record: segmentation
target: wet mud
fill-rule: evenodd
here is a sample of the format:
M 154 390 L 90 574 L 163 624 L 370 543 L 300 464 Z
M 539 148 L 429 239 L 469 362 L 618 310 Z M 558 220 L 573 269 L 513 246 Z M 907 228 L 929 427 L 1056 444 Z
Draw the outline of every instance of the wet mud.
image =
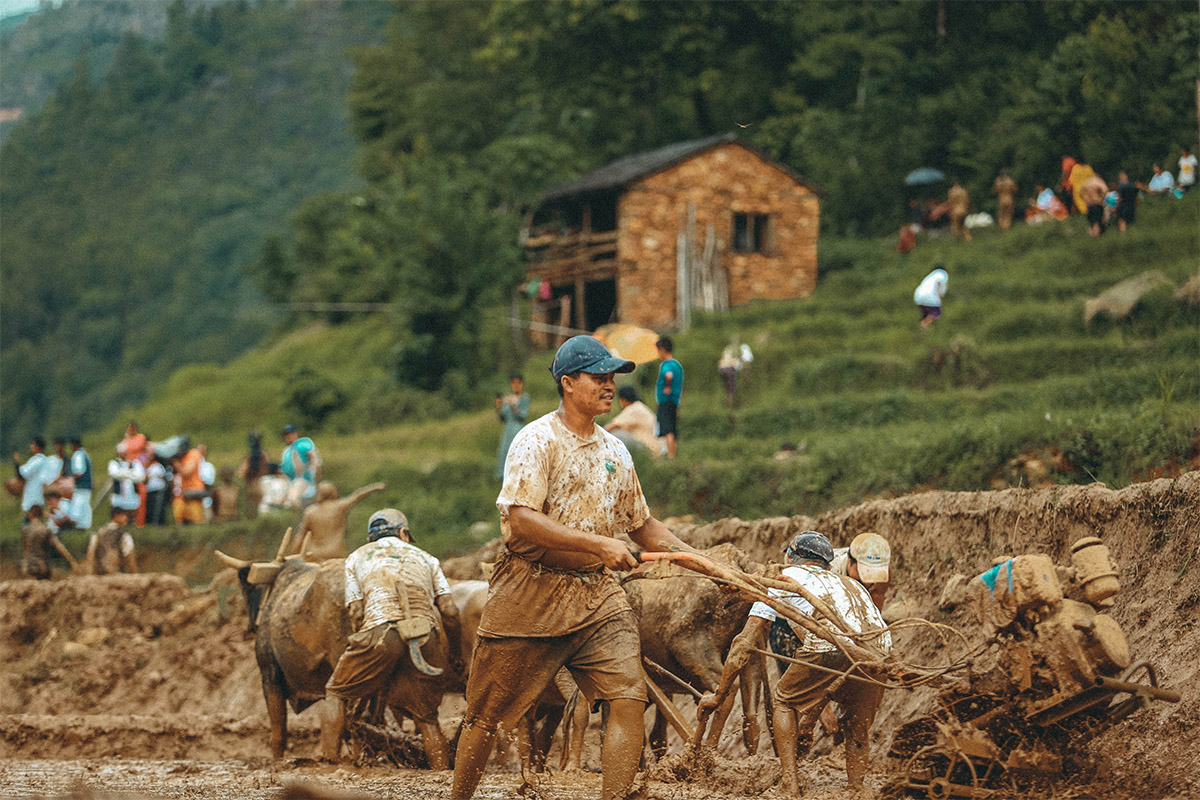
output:
M 345 798 L 448 798 L 451 774 L 372 765 L 336 765 L 319 762 L 317 709 L 290 716 L 287 758 L 270 759 L 267 718 L 241 594 L 230 570 L 203 589 L 190 588 L 178 577 L 162 574 L 0 583 L 0 797 Z M 1200 792 L 1200 548 L 1200 472 L 1112 491 L 1100 486 L 966 493 L 926 493 L 870 502 L 821 516 L 676 526 L 680 537 L 702 548 L 728 541 L 756 561 L 776 560 L 790 533 L 808 528 L 826 531 L 838 547 L 868 529 L 886 536 L 894 547 L 896 580 L 888 601 L 901 616 L 920 616 L 973 633 L 974 614 L 966 603 L 938 606 L 945 586 L 955 574 L 977 575 L 1000 556 L 1043 552 L 1059 563 L 1068 561 L 1070 544 L 1082 536 L 1100 536 L 1120 568 L 1121 590 L 1111 614 L 1125 632 L 1134 656 L 1154 662 L 1163 685 L 1183 693 L 1180 704 L 1157 703 L 1089 742 L 1077 760 L 1087 768 L 1044 787 L 1038 797 L 1192 798 Z M 740 708 L 734 710 L 716 753 L 706 764 L 682 764 L 678 735 L 670 732 L 668 758 L 644 772 L 646 797 L 696 800 L 778 795 L 777 770 L 764 727 L 758 756 L 748 757 L 741 742 Z M 573 798 L 599 796 L 599 714 L 586 733 L 583 770 L 522 777 L 512 745 L 503 761 L 494 759 L 476 796 L 483 798 Z M 867 786 L 879 790 L 892 767 L 886 758 L 894 730 L 930 709 L 933 690 L 887 692 L 872 734 L 872 769 Z M 801 770 L 806 797 L 846 798 L 844 773 L 823 754 L 829 745 L 820 742 Z M 939 638 L 925 628 L 897 632 L 897 644 L 907 660 L 933 664 L 946 656 Z M 478 578 L 497 548 L 491 542 L 477 555 L 457 560 L 446 571 L 454 578 Z M 442 728 L 452 736 L 462 713 L 462 698 L 448 695 L 442 707 Z M 694 715 L 692 702 L 679 694 L 677 703 L 686 716 Z M 560 744 L 555 742 L 547 763 L 558 765 Z

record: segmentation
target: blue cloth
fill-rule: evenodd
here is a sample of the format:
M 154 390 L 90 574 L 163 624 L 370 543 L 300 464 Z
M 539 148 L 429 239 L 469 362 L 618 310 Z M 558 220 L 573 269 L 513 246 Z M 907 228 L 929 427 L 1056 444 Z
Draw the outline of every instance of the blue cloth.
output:
M 655 392 L 657 404 L 666 401 L 674 402 L 678 407 L 682 392 L 684 380 L 684 372 L 681 364 L 673 357 L 662 362 L 658 375 Z M 667 374 L 672 374 L 671 389 L 669 393 L 665 391 Z
M 986 585 L 991 593 L 995 594 L 995 586 L 1001 570 L 1007 571 L 1007 588 L 1010 593 L 1013 591 L 1012 560 L 1007 561 L 995 566 L 978 576 L 981 581 Z

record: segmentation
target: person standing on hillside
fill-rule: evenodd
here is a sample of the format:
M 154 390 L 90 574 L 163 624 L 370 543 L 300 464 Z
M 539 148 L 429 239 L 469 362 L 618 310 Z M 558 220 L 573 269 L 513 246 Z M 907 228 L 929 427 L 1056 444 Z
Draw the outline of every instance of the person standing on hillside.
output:
M 961 239 L 970 242 L 972 238 L 970 233 L 965 226 L 965 219 L 969 211 L 970 199 L 967 190 L 955 179 L 948 193 L 947 200 L 949 212 L 951 232 L 956 240 Z
M 56 483 L 63 477 L 65 462 L 65 438 L 56 436 L 53 441 L 53 454 L 47 454 L 45 465 L 43 469 L 44 493 L 52 488 L 58 488 L 61 496 L 62 487 Z
M 718 372 L 723 382 L 726 394 L 727 408 L 732 411 L 735 402 L 738 378 L 745 366 L 753 361 L 753 354 L 749 346 L 735 338 L 724 349 L 718 363 Z
M 1188 147 L 1182 145 L 1179 163 L 1178 180 L 1177 185 L 1179 189 L 1186 193 L 1196 184 L 1197 163 L 1197 157 L 1191 154 Z
M 161 526 L 166 524 L 166 517 L 167 499 L 171 484 L 168 478 L 167 470 L 163 463 L 152 455 L 150 461 L 146 468 L 147 506 L 146 521 L 148 525 Z
M 564 666 L 568 669 L 585 695 L 608 703 L 608 726 L 602 753 L 602 800 L 625 798 L 632 784 L 644 742 L 643 717 L 647 696 L 636 617 L 613 571 L 634 570 L 638 561 L 616 537 L 625 534 L 646 551 L 692 550 L 649 513 L 629 452 L 620 441 L 596 424 L 595 418 L 610 411 L 615 390 L 614 374 L 632 372 L 635 363 L 612 356 L 599 340 L 585 335 L 571 337 L 559 348 L 550 368 L 562 400 L 557 410 L 530 423 L 517 434 L 507 459 L 504 483 L 497 500 L 504 546 L 492 575 L 466 691 L 467 708 L 458 747 L 451 798 L 465 800 L 473 796 L 484 771 L 499 724 L 512 728 Z
M 731 645 L 717 693 L 707 693 L 698 703 L 699 709 L 713 709 L 752 656 L 751 647 L 761 647 L 765 639 L 775 651 L 792 648 L 785 641 L 803 645 L 794 654 L 823 670 L 812 669 L 806 664 L 789 664 L 777 683 L 772 696 L 776 750 L 781 760 L 783 795 L 800 797 L 800 786 L 797 761 L 811 749 L 813 727 L 830 700 L 836 701 L 844 712 L 838 723 L 844 737 L 848 783 L 852 792 L 861 790 L 869 760 L 869 731 L 882 695 L 882 687 L 854 680 L 839 680 L 839 673 L 847 673 L 853 668 L 848 657 L 834 644 L 807 631 L 799 630 L 765 603 L 759 601 L 752 606 L 744 628 Z M 831 572 L 834 550 L 825 536 L 812 530 L 796 534 L 784 551 L 790 565 L 781 574 L 826 601 L 856 634 L 877 634 L 868 640 L 886 651 L 892 649 L 891 637 L 877 607 L 861 583 Z M 799 595 L 772 588 L 769 595 L 792 605 L 805 614 L 814 615 L 814 608 Z M 838 633 L 829 621 L 815 617 L 834 634 Z
M 1139 198 L 1139 189 L 1129 178 L 1127 172 L 1121 171 L 1118 176 L 1117 193 L 1118 200 L 1117 211 L 1117 225 L 1119 232 L 1124 233 L 1129 225 L 1134 224 L 1136 217 L 1136 208 Z
M 139 487 L 145 485 L 145 470 L 140 461 L 129 459 L 126 444 L 123 440 L 116 448 L 117 457 L 109 461 L 107 472 L 113 483 L 111 502 L 112 508 L 124 510 L 131 516 L 137 512 L 141 501 Z
M 269 473 L 269 462 L 261 446 L 262 433 L 255 431 L 248 434 L 247 441 L 249 448 L 249 453 L 238 467 L 237 474 L 239 478 L 245 482 L 246 496 L 246 515 L 248 519 L 255 519 L 259 512 L 259 506 L 262 502 L 263 494 L 261 478 Z
M 15 450 L 12 455 L 12 460 L 18 475 L 24 482 L 24 487 L 22 493 L 22 511 L 27 512 L 35 505 L 43 508 L 44 502 L 45 476 L 47 469 L 47 457 L 44 452 L 45 446 L 44 439 L 40 436 L 34 436 L 29 443 L 30 456 L 25 463 L 21 464 L 19 455 Z
M 1018 184 L 1008 175 L 1007 171 L 1002 170 L 993 185 L 993 191 L 998 197 L 997 214 L 998 224 L 1001 230 L 1008 230 L 1011 226 L 1014 207 L 1014 197 L 1018 190 Z
M 318 484 L 316 501 L 305 508 L 294 542 L 296 552 L 311 562 L 346 557 L 346 518 L 352 506 L 369 495 L 386 489 L 385 483 L 376 483 L 360 488 L 347 497 L 339 499 L 336 486 L 330 482 L 323 481 Z
M 920 323 L 923 330 L 941 316 L 943 301 L 948 287 L 948 273 L 939 265 L 924 278 L 914 292 L 914 301 L 918 306 L 922 315 Z
M 319 452 L 311 438 L 299 436 L 297 427 L 289 423 L 283 430 L 283 438 L 286 444 L 279 463 L 280 470 L 289 480 L 287 503 L 291 508 L 300 509 L 315 497 L 317 484 L 322 478 L 322 465 Z
M 499 445 L 495 475 L 497 480 L 502 480 L 504 473 L 504 465 L 511 442 L 528 418 L 531 400 L 528 394 L 523 392 L 523 375 L 513 373 L 510 377 L 510 394 L 502 397 L 497 393 L 496 400 L 497 415 L 504 428 Z
M 146 435 L 141 433 L 137 422 L 131 420 L 127 426 L 124 437 L 120 443 L 125 446 L 123 458 L 131 462 L 139 462 L 144 469 L 148 463 L 148 455 L 149 441 Z M 138 483 L 135 487 L 139 497 L 139 504 L 132 514 L 132 518 L 137 527 L 144 526 L 146 518 L 146 487 L 144 483 Z
M 368 543 L 355 550 L 345 562 L 345 601 L 350 619 L 358 624 L 326 685 L 327 695 L 335 700 L 332 709 L 327 705 L 322 733 L 326 758 L 337 758 L 345 722 L 345 702 L 386 692 L 388 705 L 412 717 L 421 733 L 430 769 L 449 769 L 449 746 L 439 726 L 438 713 L 445 681 L 441 676 L 445 667 L 461 676 L 461 622 L 449 585 L 437 559 L 413 544 L 406 517 L 398 510 L 389 508 L 375 512 L 368 522 Z M 509 683 L 520 683 L 521 675 L 502 676 Z
M 176 457 L 172 463 L 175 479 L 173 503 L 172 508 L 176 524 L 205 524 L 203 499 L 206 494 L 206 489 L 200 470 L 202 456 L 198 449 L 192 447 Z
M 662 336 L 656 343 L 657 353 L 661 363 L 656 384 L 656 391 L 658 434 L 666 439 L 667 447 L 667 458 L 674 459 L 677 453 L 677 429 L 678 409 L 683 389 L 684 373 L 681 363 L 673 357 L 673 343 L 669 336 Z
M 92 462 L 90 456 L 84 448 L 79 435 L 71 438 L 72 453 L 69 463 L 69 472 L 74 481 L 74 493 L 72 497 L 69 511 L 77 529 L 88 530 L 92 526 L 92 513 L 91 502 L 93 486 Z
M 1104 231 L 1104 202 L 1108 189 L 1104 180 L 1097 174 L 1093 172 L 1083 184 L 1080 193 L 1085 203 L 1089 228 L 1089 236 L 1097 239 Z

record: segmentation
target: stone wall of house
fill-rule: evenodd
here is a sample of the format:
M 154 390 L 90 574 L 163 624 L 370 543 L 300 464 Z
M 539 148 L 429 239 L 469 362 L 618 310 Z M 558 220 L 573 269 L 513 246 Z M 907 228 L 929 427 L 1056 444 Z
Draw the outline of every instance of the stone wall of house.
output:
M 728 274 L 731 306 L 757 299 L 784 299 L 808 296 L 816 286 L 819 198 L 781 169 L 736 143 L 727 143 L 631 185 L 619 201 L 619 242 L 618 312 L 622 321 L 655 328 L 667 327 L 674 321 L 676 310 L 677 237 L 685 228 L 689 203 L 696 203 L 697 240 L 702 247 L 708 223 L 713 223 L 720 262 Z M 769 249 L 764 253 L 741 253 L 732 251 L 735 213 L 771 214 Z

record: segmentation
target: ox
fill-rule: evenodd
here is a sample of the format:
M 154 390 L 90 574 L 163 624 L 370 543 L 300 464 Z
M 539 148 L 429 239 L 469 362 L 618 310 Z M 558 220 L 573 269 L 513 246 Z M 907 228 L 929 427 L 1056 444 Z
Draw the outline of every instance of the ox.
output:
M 353 631 L 345 601 L 344 559 L 331 559 L 315 565 L 298 556 L 282 557 L 291 536 L 286 535 L 275 562 L 246 562 L 216 551 L 219 560 L 236 570 L 250 613 L 250 631 L 256 633 L 255 651 L 270 723 L 270 746 L 275 758 L 283 757 L 287 743 L 287 705 L 295 714 L 326 698 L 325 686 Z M 324 758 L 338 760 L 342 744 L 334 726 L 323 720 L 321 741 Z M 452 690 L 460 677 L 446 672 L 436 691 Z M 392 707 L 397 714 L 405 713 L 403 707 Z M 380 699 L 392 706 L 387 697 Z
M 744 626 L 751 604 L 738 596 L 723 593 L 714 583 L 680 567 L 660 562 L 633 574 L 624 587 L 638 619 L 643 658 L 663 668 L 688 684 L 689 689 L 659 675 L 656 682 L 667 694 L 713 691 L 719 686 L 725 657 L 734 638 Z M 762 682 L 759 672 L 749 666 L 740 678 L 743 716 L 743 743 L 750 754 L 756 753 L 760 732 L 757 709 L 759 705 Z M 701 552 L 747 572 L 762 568 L 733 545 L 726 543 Z M 706 740 L 709 746 L 716 746 L 735 697 L 731 694 L 715 715 Z M 665 752 L 667 719 L 658 710 L 650 737 L 651 748 L 660 758 Z

